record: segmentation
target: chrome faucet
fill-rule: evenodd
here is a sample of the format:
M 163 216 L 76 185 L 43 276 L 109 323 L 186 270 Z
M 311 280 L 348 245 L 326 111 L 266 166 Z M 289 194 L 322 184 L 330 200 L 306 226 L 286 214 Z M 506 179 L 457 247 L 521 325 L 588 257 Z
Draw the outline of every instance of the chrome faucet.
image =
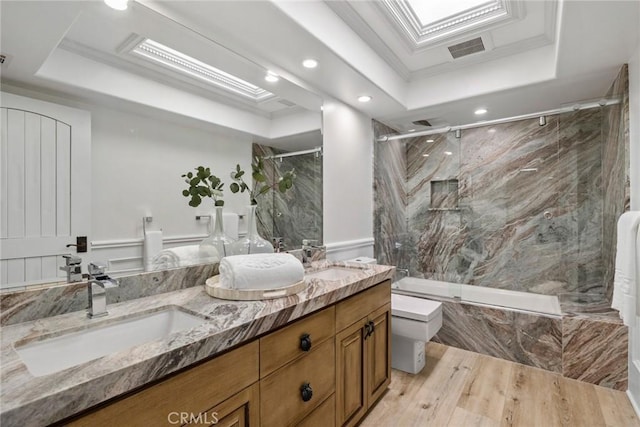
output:
M 284 251 L 284 238 L 282 237 L 274 237 L 272 240 L 272 244 L 276 253 L 279 253 Z
M 100 263 L 94 262 L 88 264 L 89 277 L 88 286 L 88 301 L 89 303 L 87 315 L 90 318 L 106 316 L 108 313 L 106 309 L 106 289 L 116 287 L 118 286 L 118 282 L 105 274 L 105 265 Z
M 304 265 L 310 263 L 313 255 L 313 249 L 320 248 L 317 240 L 312 240 L 304 239 L 302 242 L 302 261 Z
M 61 266 L 59 270 L 65 271 L 67 276 L 67 282 L 70 283 L 78 282 L 82 281 L 82 277 L 81 266 L 82 260 L 80 257 L 72 255 L 63 255 L 63 258 L 65 258 L 65 266 Z

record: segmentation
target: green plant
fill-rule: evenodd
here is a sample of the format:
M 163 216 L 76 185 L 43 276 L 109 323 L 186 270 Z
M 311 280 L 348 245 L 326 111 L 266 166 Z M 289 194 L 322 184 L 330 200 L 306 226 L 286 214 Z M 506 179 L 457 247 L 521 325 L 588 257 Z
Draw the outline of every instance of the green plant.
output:
M 284 193 L 293 187 L 293 183 L 296 176 L 294 168 L 286 172 L 280 177 L 272 182 L 268 182 L 267 174 L 265 172 L 263 159 L 259 157 L 255 157 L 251 165 L 252 171 L 252 177 L 255 184 L 251 190 L 244 180 L 245 171 L 242 170 L 238 163 L 235 170 L 231 172 L 231 178 L 235 181 L 228 186 L 233 193 L 249 191 L 250 195 L 251 205 L 257 205 L 257 197 L 261 195 L 266 194 L 269 190 L 277 188 L 282 193 Z
M 215 206 L 224 206 L 224 201 L 222 200 L 223 192 L 223 183 L 217 176 L 213 175 L 208 167 L 199 166 L 195 169 L 196 173 L 189 172 L 180 176 L 186 180 L 184 181 L 188 184 L 188 188 L 182 191 L 183 197 L 190 197 L 189 206 L 196 207 L 200 205 L 204 197 L 208 197 L 213 200 Z

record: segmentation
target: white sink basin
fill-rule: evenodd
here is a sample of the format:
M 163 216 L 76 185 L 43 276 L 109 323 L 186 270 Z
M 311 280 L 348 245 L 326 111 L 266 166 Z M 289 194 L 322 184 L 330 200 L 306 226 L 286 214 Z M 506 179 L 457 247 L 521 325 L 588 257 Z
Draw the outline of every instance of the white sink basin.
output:
M 336 281 L 341 280 L 354 275 L 362 271 L 361 269 L 357 269 L 345 267 L 330 267 L 325 269 L 306 274 L 305 277 L 308 278 L 314 278 L 322 280 L 332 281 Z
M 187 330 L 195 327 L 205 322 L 206 318 L 192 315 L 173 306 L 165 309 L 113 322 L 108 322 L 108 317 L 95 326 L 75 332 L 31 342 L 21 346 L 16 346 L 16 350 L 31 374 L 37 377 L 46 375 L 60 371 L 100 357 L 155 340 L 165 338 L 176 332 Z

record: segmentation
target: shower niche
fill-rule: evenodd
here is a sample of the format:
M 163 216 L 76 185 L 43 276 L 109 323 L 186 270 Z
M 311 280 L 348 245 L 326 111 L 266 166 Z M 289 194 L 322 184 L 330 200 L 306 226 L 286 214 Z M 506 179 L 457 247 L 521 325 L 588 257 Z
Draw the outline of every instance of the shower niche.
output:
M 458 210 L 459 196 L 458 188 L 459 181 L 456 179 L 450 179 L 446 180 L 434 180 L 430 181 L 430 203 L 429 210 Z

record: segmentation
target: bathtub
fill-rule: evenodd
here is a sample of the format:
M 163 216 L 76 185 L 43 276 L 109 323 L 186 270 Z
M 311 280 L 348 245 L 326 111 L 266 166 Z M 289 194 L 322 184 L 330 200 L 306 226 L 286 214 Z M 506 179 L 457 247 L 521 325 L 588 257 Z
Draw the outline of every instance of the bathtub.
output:
M 531 313 L 535 313 L 556 316 L 560 316 L 562 313 L 558 297 L 547 295 L 469 285 L 451 283 L 433 280 L 410 277 L 406 277 L 392 284 L 392 292 L 424 298 L 434 297 L 455 298 L 463 302 L 470 304 L 483 305 Z

